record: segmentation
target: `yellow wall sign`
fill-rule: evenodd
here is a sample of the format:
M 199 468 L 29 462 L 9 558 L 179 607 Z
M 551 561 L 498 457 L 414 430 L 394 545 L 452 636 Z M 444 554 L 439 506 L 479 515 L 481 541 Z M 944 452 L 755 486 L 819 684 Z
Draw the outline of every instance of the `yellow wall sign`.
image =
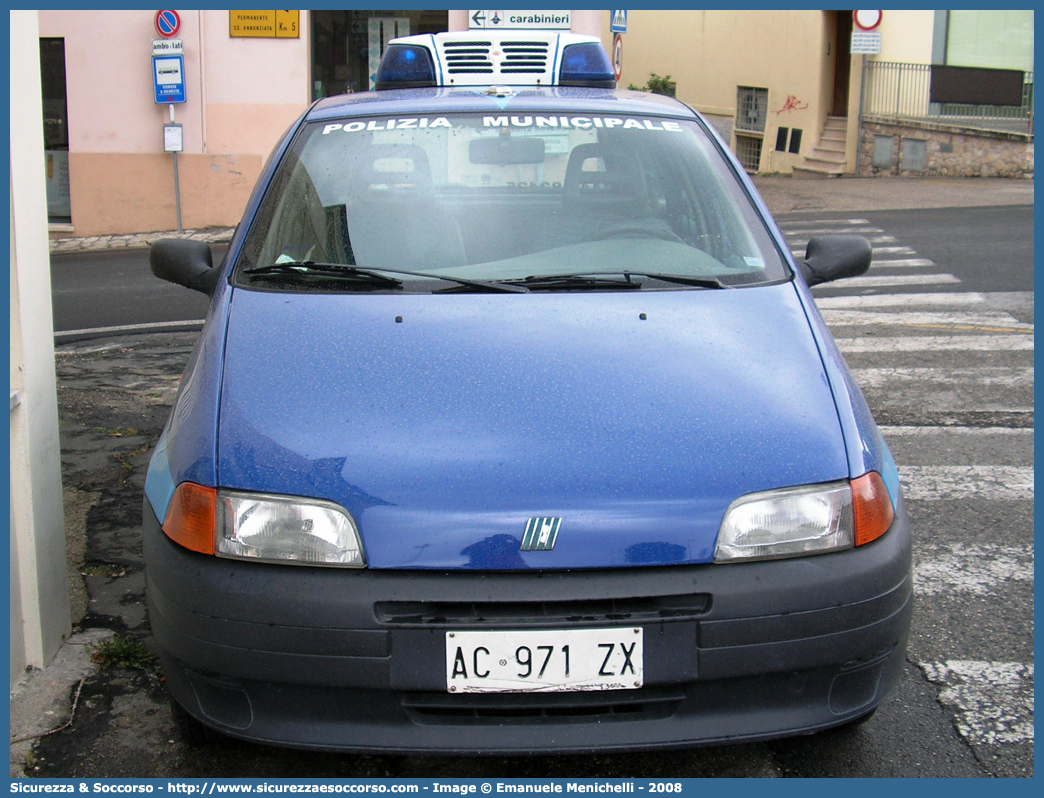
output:
M 229 37 L 299 38 L 300 33 L 299 10 L 229 10 Z

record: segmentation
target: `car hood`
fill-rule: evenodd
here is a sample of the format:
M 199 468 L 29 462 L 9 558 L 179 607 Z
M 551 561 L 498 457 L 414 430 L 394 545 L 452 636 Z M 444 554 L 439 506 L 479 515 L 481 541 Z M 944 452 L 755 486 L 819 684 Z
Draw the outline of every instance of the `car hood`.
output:
M 723 514 L 733 500 L 747 492 L 847 478 L 845 451 L 831 391 L 802 306 L 791 284 L 742 289 L 564 293 L 425 295 L 317 295 L 235 290 L 232 294 L 219 410 L 218 481 L 224 487 L 327 499 L 347 508 L 359 528 L 369 567 L 457 569 L 589 568 L 709 562 Z M 530 518 L 561 518 L 553 550 L 519 551 Z

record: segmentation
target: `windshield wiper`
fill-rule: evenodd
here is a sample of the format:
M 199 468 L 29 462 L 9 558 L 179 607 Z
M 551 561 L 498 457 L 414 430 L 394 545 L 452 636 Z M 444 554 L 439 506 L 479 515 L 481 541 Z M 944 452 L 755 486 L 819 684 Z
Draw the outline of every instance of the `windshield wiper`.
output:
M 692 277 L 679 275 L 659 273 L 628 271 L 621 272 L 626 276 L 634 275 L 667 282 L 698 287 L 714 289 L 726 289 L 732 287 L 713 277 Z
M 310 261 L 278 263 L 244 269 L 242 273 L 254 276 L 261 276 L 273 274 L 309 274 L 369 282 L 377 287 L 397 288 L 402 286 L 402 281 L 384 274 L 396 274 L 454 282 L 466 287 L 486 291 L 519 293 L 528 291 L 526 287 L 504 283 L 469 279 L 435 273 L 384 268 L 362 269 L 355 266 L 338 263 Z M 441 290 L 432 293 L 462 291 L 459 287 Z
M 604 273 L 580 273 L 549 275 L 531 275 L 521 279 L 504 281 L 510 284 L 524 286 L 530 290 L 545 291 L 568 290 L 635 289 L 641 289 L 641 283 L 631 281 L 627 276 L 623 279 L 601 276 Z
M 388 277 L 377 272 L 343 264 L 312 261 L 287 261 L 281 263 L 277 263 L 243 269 L 243 273 L 255 277 L 261 277 L 273 275 L 282 276 L 320 276 L 361 283 L 371 287 L 395 289 L 402 287 L 402 281 L 394 278 Z
M 731 287 L 714 278 L 708 277 L 697 277 L 626 270 L 614 271 L 603 271 L 547 275 L 532 275 L 518 281 L 506 281 L 528 286 L 532 290 L 574 290 L 597 289 L 642 289 L 642 283 L 632 280 L 632 276 L 643 277 L 656 280 L 703 288 L 722 289 Z M 622 279 L 606 276 L 612 274 L 623 274 Z

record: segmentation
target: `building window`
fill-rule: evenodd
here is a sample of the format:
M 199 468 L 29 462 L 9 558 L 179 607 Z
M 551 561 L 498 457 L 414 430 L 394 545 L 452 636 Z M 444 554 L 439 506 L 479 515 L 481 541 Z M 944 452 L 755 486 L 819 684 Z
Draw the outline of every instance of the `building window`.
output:
M 778 152 L 788 152 L 792 154 L 799 154 L 802 137 L 802 129 L 792 129 L 785 127 L 779 127 L 777 131 L 775 149 Z
M 766 122 L 768 89 L 762 88 L 739 86 L 737 90 L 736 139 L 736 155 L 746 171 L 756 173 L 759 169 Z
M 802 129 L 792 129 L 790 137 L 789 147 L 788 151 L 792 154 L 799 154 L 801 145 L 802 135 Z
M 736 134 L 736 154 L 741 164 L 746 171 L 752 173 L 756 173 L 759 169 L 763 139 L 759 137 Z
M 736 126 L 737 130 L 764 133 L 765 129 L 767 109 L 767 100 L 768 90 L 764 88 L 756 88 L 739 86 L 737 94 L 737 117 Z

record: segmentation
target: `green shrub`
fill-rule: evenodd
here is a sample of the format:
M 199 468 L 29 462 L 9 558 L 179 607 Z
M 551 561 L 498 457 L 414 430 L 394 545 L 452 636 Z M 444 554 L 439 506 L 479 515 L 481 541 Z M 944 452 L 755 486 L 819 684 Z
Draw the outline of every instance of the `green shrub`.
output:
M 675 84 L 671 79 L 670 75 L 661 76 L 650 72 L 650 76 L 645 86 L 637 86 L 631 83 L 628 87 L 629 90 L 646 91 L 668 96 L 675 96 Z

